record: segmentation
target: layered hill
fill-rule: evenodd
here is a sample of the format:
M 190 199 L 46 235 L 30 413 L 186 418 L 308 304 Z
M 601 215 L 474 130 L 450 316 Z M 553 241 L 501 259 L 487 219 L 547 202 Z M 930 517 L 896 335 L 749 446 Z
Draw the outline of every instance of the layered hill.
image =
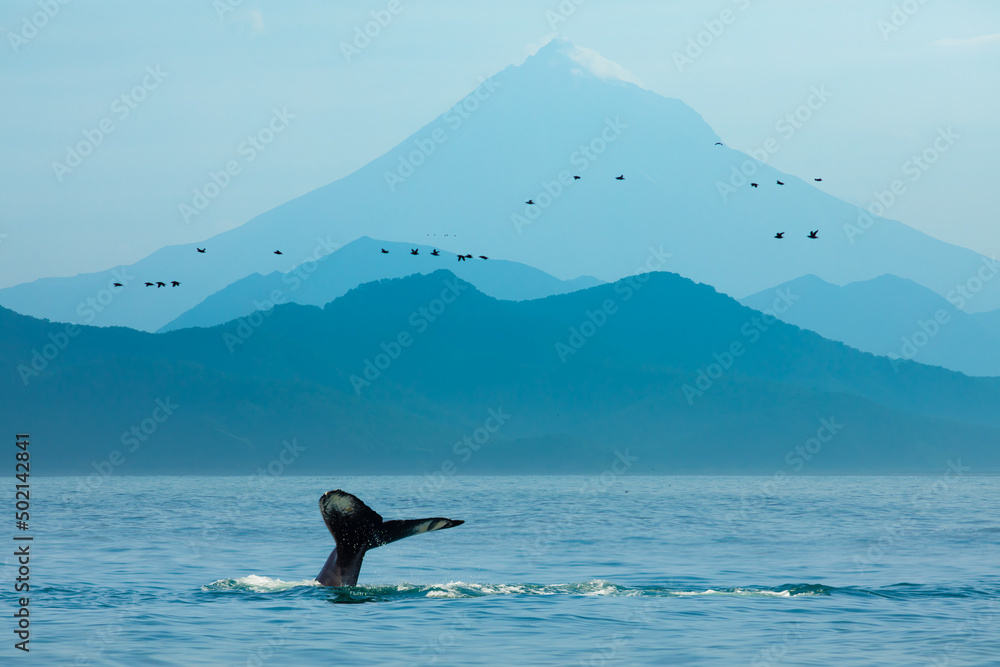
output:
M 527 300 L 574 291 L 600 284 L 596 278 L 585 277 L 564 281 L 521 263 L 472 256 L 459 261 L 456 254 L 439 252 L 437 247 L 423 244 L 387 242 L 363 237 L 333 252 L 285 273 L 275 271 L 266 275 L 254 274 L 236 282 L 211 296 L 162 328 L 160 332 L 191 327 L 209 327 L 245 316 L 255 311 L 269 309 L 275 302 L 322 306 L 361 284 L 382 279 L 429 273 L 446 268 L 485 294 L 501 300 Z
M 755 309 L 772 311 L 782 320 L 864 351 L 897 359 L 905 359 L 942 367 L 972 375 L 1000 376 L 1000 320 L 997 313 L 966 313 L 939 295 L 913 282 L 889 275 L 841 286 L 830 284 L 815 276 L 806 276 L 744 298 L 740 302 Z M 784 295 L 791 303 L 776 313 L 771 306 Z
M 492 299 L 446 271 L 363 285 L 324 307 L 280 305 L 253 321 L 249 318 L 219 326 L 150 334 L 122 328 L 69 327 L 2 311 L 0 366 L 5 385 L 0 417 L 13 429 L 31 429 L 39 473 L 250 473 L 270 464 L 288 474 L 535 472 L 601 473 L 625 458 L 631 472 L 821 473 L 826 472 L 940 472 L 957 459 L 977 472 L 1000 470 L 999 379 L 975 378 L 910 362 L 896 364 L 761 315 L 711 288 L 668 273 L 653 273 L 545 299 L 517 302 Z

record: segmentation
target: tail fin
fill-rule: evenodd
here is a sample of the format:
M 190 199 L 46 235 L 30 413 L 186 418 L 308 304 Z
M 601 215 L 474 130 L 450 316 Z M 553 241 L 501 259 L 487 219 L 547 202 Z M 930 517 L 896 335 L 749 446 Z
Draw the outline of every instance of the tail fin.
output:
M 348 550 L 369 549 L 384 545 L 414 535 L 449 528 L 463 524 L 463 520 L 453 520 L 440 517 L 411 520 L 398 520 L 384 521 L 382 517 L 354 495 L 338 490 L 325 493 L 320 500 L 320 509 L 326 524 L 338 546 Z
M 316 579 L 324 586 L 355 586 L 357 582 L 364 556 L 368 548 L 377 545 L 377 535 L 383 523 L 382 517 L 368 507 L 359 499 L 352 495 L 339 490 L 327 492 L 322 496 L 319 503 L 321 513 L 328 528 L 337 543 Z
M 383 522 L 380 545 L 396 541 L 403 538 L 419 534 L 453 527 L 463 524 L 464 520 L 453 520 L 445 518 L 430 518 L 414 520 L 393 520 Z
M 322 585 L 339 586 L 356 584 L 364 555 L 367 550 L 411 536 L 461 525 L 465 521 L 440 518 L 384 521 L 381 516 L 355 496 L 340 490 L 332 490 L 323 495 L 319 502 L 321 513 L 327 526 L 337 544 L 317 578 Z
M 377 546 L 377 534 L 383 523 L 382 517 L 354 495 L 335 489 L 323 495 L 319 502 L 321 513 L 328 528 L 337 543 L 338 547 L 358 549 Z

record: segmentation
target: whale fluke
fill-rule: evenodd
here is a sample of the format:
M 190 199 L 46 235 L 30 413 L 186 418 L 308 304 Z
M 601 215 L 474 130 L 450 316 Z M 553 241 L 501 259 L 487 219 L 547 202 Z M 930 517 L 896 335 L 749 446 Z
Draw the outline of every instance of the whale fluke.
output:
M 354 495 L 338 490 L 332 490 L 323 495 L 319 502 L 321 514 L 336 543 L 336 547 L 331 553 L 316 579 L 323 586 L 356 586 L 365 551 L 408 537 L 461 525 L 464 521 L 439 517 L 411 520 L 396 520 L 384 521 L 382 517 Z

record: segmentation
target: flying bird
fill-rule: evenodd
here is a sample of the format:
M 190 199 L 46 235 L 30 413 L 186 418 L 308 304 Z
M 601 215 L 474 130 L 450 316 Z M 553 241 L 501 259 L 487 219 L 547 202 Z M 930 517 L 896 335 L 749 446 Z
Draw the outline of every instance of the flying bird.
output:
M 381 254 L 389 254 L 389 251 L 388 251 L 383 248 L 382 250 L 381 248 Z
M 490 259 L 486 256 L 479 256 L 480 259 L 486 260 Z
M 622 181 L 626 179 L 625 178 L 624 175 L 619 175 L 621 176 L 616 177 L 616 180 Z
M 419 255 L 419 249 L 411 249 L 410 254 L 413 255 Z
M 818 237 L 818 230 L 814 230 L 816 231 L 811 231 L 808 236 L 808 238 L 815 239 L 819 238 Z
M 530 199 L 525 202 L 528 205 L 535 205 L 535 202 L 532 200 L 534 199 Z
M 467 254 L 463 256 L 467 259 L 470 259 L 474 257 L 470 254 Z
M 756 188 L 758 188 L 758 184 L 756 183 L 751 183 L 751 187 Z
M 283 253 L 279 250 L 275 250 L 273 254 L 278 255 L 282 255 Z
M 181 283 L 178 281 L 171 281 L 171 285 L 174 287 L 176 287 L 180 285 Z
M 578 175 L 574 175 L 573 178 L 575 180 L 580 180 L 581 178 L 582 177 Z
M 152 282 L 145 282 L 145 286 L 149 287 L 150 286 L 154 286 L 154 283 Z
M 716 142 L 715 145 L 717 146 L 721 146 L 724 144 L 721 142 Z
M 777 239 L 783 239 L 784 237 L 784 232 L 779 232 L 775 234 L 774 238 Z
M 433 249 L 435 250 L 432 250 L 431 255 L 435 256 L 439 256 L 440 254 L 438 250 L 437 249 Z
M 112 285 L 118 287 L 123 287 L 123 284 L 121 283 L 116 282 Z
M 814 178 L 814 181 L 818 182 L 822 182 L 824 180 L 821 178 Z
M 777 180 L 777 185 L 783 185 L 786 184 L 779 180 Z
M 457 256 L 459 262 L 464 261 L 466 260 L 465 256 L 460 254 L 460 255 Z
M 197 252 L 200 253 L 204 254 L 206 251 L 206 249 L 204 248 L 198 248 L 196 247 Z
M 165 287 L 165 283 L 158 280 L 156 284 L 157 288 L 164 287 Z

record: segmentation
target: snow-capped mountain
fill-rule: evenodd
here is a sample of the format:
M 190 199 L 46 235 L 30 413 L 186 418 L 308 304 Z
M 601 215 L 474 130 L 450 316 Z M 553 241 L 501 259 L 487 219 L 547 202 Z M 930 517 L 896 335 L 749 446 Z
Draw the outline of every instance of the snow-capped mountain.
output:
M 289 270 L 363 236 L 402 241 L 438 234 L 443 252 L 480 254 L 525 263 L 564 279 L 589 274 L 607 282 L 646 269 L 670 270 L 740 298 L 809 273 L 837 285 L 893 273 L 947 297 L 961 290 L 964 309 L 971 312 L 1000 308 L 1000 280 L 992 281 L 1000 265 L 969 250 L 936 240 L 899 222 L 876 217 L 814 187 L 813 174 L 787 175 L 728 147 L 692 108 L 621 79 L 623 71 L 594 53 L 557 39 L 521 64 L 501 71 L 401 144 L 350 175 L 264 213 L 238 227 L 196 245 L 209 249 L 200 255 L 193 245 L 166 247 L 129 267 L 70 278 L 48 279 L 0 290 L 0 304 L 20 312 L 49 319 L 156 330 L 229 284 L 253 274 Z M 181 281 L 178 288 L 145 288 L 144 281 Z

